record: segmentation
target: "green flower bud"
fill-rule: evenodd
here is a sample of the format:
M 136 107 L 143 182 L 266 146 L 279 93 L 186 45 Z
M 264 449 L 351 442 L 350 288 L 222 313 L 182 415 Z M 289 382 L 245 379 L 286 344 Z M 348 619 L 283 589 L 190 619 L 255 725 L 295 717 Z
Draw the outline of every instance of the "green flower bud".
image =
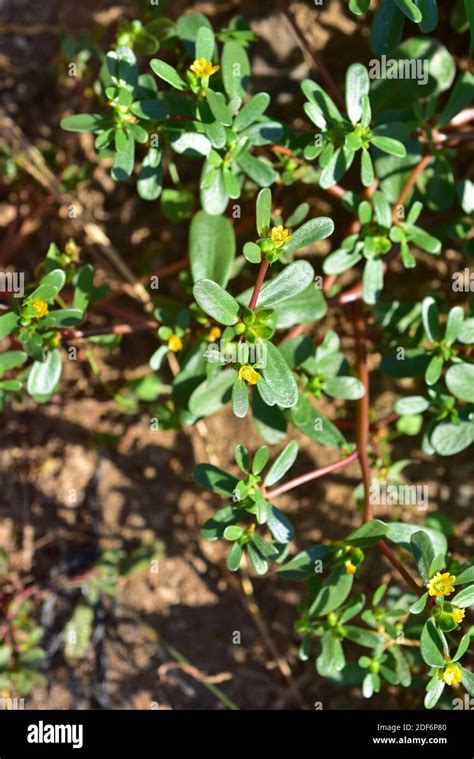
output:
M 274 244 L 271 239 L 265 239 L 260 242 L 260 247 L 263 253 L 266 254 L 273 252 L 274 248 Z

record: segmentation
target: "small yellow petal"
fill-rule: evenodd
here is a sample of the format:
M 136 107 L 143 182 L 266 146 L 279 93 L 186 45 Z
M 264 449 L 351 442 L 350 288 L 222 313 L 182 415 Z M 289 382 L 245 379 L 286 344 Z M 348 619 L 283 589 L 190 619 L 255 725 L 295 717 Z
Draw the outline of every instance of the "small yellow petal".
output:
M 222 333 L 220 328 L 216 326 L 212 327 L 208 335 L 208 339 L 210 342 L 214 342 L 216 340 L 220 338 Z
M 357 567 L 349 560 L 345 562 L 345 570 L 347 574 L 355 574 Z
M 239 380 L 243 380 L 247 382 L 252 385 L 254 385 L 261 379 L 261 375 L 254 369 L 249 365 L 244 365 L 240 367 L 238 375 Z
M 460 667 L 456 664 L 451 664 L 446 667 L 443 674 L 443 681 L 449 685 L 456 685 L 462 682 L 462 671 Z
M 183 345 L 182 341 L 180 337 L 174 334 L 169 338 L 168 343 L 168 348 L 173 352 L 177 352 L 181 350 L 183 346 Z
M 48 305 L 45 301 L 41 300 L 36 300 L 38 301 L 34 301 L 32 305 L 35 312 L 36 318 L 40 319 L 48 314 Z
M 465 616 L 465 610 L 463 609 L 458 608 L 454 608 L 452 613 L 453 619 L 457 624 L 461 623 Z
M 441 574 L 439 571 L 428 583 L 428 591 L 429 595 L 437 597 L 447 596 L 454 592 L 454 583 L 457 577 L 448 573 Z
M 288 229 L 285 228 L 281 225 L 272 228 L 271 239 L 275 247 L 279 248 L 291 239 Z
M 190 70 L 194 73 L 201 79 L 208 78 L 218 71 L 221 68 L 217 65 L 213 66 L 212 63 L 204 58 L 200 58 L 195 60 L 190 66 Z

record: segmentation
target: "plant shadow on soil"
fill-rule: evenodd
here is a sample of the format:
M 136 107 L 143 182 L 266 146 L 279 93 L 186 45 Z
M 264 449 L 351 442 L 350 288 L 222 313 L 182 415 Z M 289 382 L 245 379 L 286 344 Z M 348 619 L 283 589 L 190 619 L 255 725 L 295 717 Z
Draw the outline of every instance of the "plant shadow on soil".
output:
M 15 413 L 14 423 L 6 429 L 2 471 L 4 503 L 1 516 L 16 526 L 11 538 L 18 547 L 22 529 L 32 526 L 35 540 L 52 539 L 35 552 L 33 570 L 38 580 L 50 575 L 56 564 L 69 559 L 74 563 L 86 548 L 102 548 L 157 537 L 165 544 L 157 575 L 130 577 L 120 591 L 117 603 L 108 608 L 107 661 L 108 698 L 112 707 L 125 708 L 223 708 L 221 702 L 198 681 L 204 674 L 222 676 L 221 690 L 242 708 L 291 708 L 295 706 L 286 684 L 269 655 L 238 590 L 228 582 L 221 547 L 200 542 L 199 527 L 222 502 L 218 496 L 198 493 L 192 483 L 193 449 L 188 434 L 144 431 L 144 425 L 125 419 L 122 438 L 129 447 L 90 449 L 90 428 L 57 416 L 57 408 Z M 277 501 L 294 522 L 300 548 L 323 539 L 340 539 L 358 523 L 350 492 L 358 481 L 357 463 L 346 471 L 305 485 Z M 302 690 L 305 704 L 321 701 L 325 708 L 338 708 L 348 704 L 344 692 L 314 676 L 313 664 L 301 664 L 295 656 L 298 637 L 293 631 L 297 604 L 303 593 L 303 585 L 272 579 L 254 579 L 256 596 L 279 652 L 288 652 L 294 676 Z M 48 691 L 35 694 L 34 706 L 59 708 L 84 703 L 91 709 L 105 701 L 96 694 L 105 688 L 94 685 L 95 662 L 82 664 L 75 676 L 58 655 L 50 661 Z M 221 465 L 235 471 L 230 452 L 232 415 L 225 410 L 207 422 L 213 450 L 221 452 Z M 78 501 L 71 508 L 63 481 L 67 469 L 67 486 L 72 486 L 77 459 L 88 462 L 88 472 L 77 477 Z M 302 452 L 292 477 L 315 466 L 313 446 L 302 438 Z M 369 590 L 381 582 L 381 559 L 371 552 L 366 563 Z M 154 643 L 125 610 L 130 607 L 165 640 Z M 167 648 L 170 643 L 200 671 L 177 668 Z M 31 430 L 29 457 L 17 447 L 25 429 Z M 370 702 L 370 708 L 392 705 L 392 696 L 385 694 Z M 351 708 L 367 708 L 365 702 L 353 692 L 350 702 Z M 246 423 L 244 437 L 252 450 L 253 431 Z M 80 419 L 80 400 L 67 414 Z M 234 644 L 235 632 L 240 633 L 240 644 Z M 462 524 L 467 526 L 465 507 Z M 123 656 L 126 645 L 131 656 Z M 14 456 L 8 467 L 9 451 Z M 22 469 L 28 463 L 29 475 Z M 26 502 L 32 510 L 23 511 Z M 82 697 L 73 696 L 79 688 Z

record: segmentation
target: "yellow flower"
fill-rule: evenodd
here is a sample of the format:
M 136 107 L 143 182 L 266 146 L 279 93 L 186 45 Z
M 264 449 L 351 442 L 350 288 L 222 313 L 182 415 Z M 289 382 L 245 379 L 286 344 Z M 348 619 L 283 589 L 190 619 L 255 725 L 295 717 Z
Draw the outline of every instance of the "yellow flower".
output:
M 252 385 L 254 385 L 261 379 L 261 375 L 249 365 L 244 365 L 239 368 L 238 379 L 243 380 L 247 382 Z
M 48 314 L 48 305 L 45 301 L 41 300 L 36 300 L 38 301 L 34 301 L 32 305 L 35 312 L 36 318 L 40 319 Z
M 442 574 L 439 572 L 428 582 L 428 591 L 429 595 L 438 597 L 450 595 L 454 590 L 454 584 L 456 577 L 447 573 Z
M 217 65 L 212 65 L 212 63 L 204 58 L 201 58 L 194 61 L 192 65 L 190 66 L 190 70 L 196 74 L 199 78 L 204 79 L 208 78 L 218 71 L 221 67 Z
M 173 352 L 177 352 L 181 350 L 183 346 L 183 344 L 181 338 L 177 335 L 174 334 L 169 338 L 168 343 L 168 348 Z
M 345 570 L 347 574 L 355 574 L 357 567 L 349 560 L 348 559 L 345 563 Z
M 222 333 L 220 328 L 216 326 L 212 327 L 208 335 L 208 341 L 213 342 L 219 338 L 220 338 Z
M 463 609 L 458 608 L 454 608 L 452 613 L 453 619 L 457 624 L 461 623 L 465 616 L 465 610 Z
M 285 228 L 281 225 L 272 228 L 271 239 L 275 247 L 279 248 L 291 239 L 288 229 Z
M 445 683 L 452 686 L 461 683 L 462 679 L 462 671 L 458 664 L 449 664 L 444 671 L 443 675 L 443 679 Z

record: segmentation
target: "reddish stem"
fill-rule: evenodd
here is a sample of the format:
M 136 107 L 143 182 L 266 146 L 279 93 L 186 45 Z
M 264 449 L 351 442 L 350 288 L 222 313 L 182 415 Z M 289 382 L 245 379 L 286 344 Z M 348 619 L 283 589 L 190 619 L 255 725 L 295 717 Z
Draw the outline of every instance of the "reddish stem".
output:
M 344 467 L 358 458 L 359 452 L 355 451 L 345 458 L 333 463 L 311 471 L 285 483 L 269 491 L 265 491 L 265 496 L 270 499 L 301 485 Z
M 412 577 L 403 564 L 385 541 L 381 541 L 376 545 L 386 557 L 392 565 L 397 570 L 412 589 L 421 596 L 425 592 Z
M 356 353 L 356 367 L 358 377 L 364 388 L 364 395 L 357 400 L 356 425 L 356 440 L 364 487 L 364 523 L 374 518 L 373 508 L 369 498 L 371 481 L 371 476 L 368 456 L 369 440 L 369 405 L 370 401 L 369 390 L 369 372 L 368 368 L 365 327 L 365 320 L 359 303 L 354 303 L 352 314 L 354 329 Z
M 416 182 L 419 176 L 421 175 L 432 159 L 432 156 L 429 154 L 424 156 L 413 170 L 402 190 L 392 210 L 392 218 L 395 222 L 397 218 L 396 216 L 397 207 L 404 204 Z
M 346 194 L 347 190 L 339 184 L 336 184 L 328 188 L 324 188 L 327 193 L 335 198 L 339 200 Z
M 328 299 L 328 304 L 331 306 L 337 306 L 355 302 L 361 299 L 362 293 L 362 286 L 360 282 L 349 289 L 340 293 L 336 296 L 334 298 Z
M 271 149 L 275 154 L 283 155 L 289 157 L 293 156 L 294 155 L 294 151 L 292 149 L 277 143 L 273 143 L 275 144 L 272 144 Z
M 354 303 L 352 308 L 354 329 L 356 343 L 357 369 L 358 377 L 364 386 L 365 392 L 364 396 L 357 401 L 356 431 L 357 445 L 362 473 L 364 489 L 364 510 L 363 519 L 364 523 L 375 518 L 374 510 L 369 496 L 370 492 L 371 476 L 368 456 L 369 438 L 369 405 L 370 401 L 369 392 L 369 376 L 365 335 L 365 324 L 360 303 Z M 421 595 L 423 591 L 409 573 L 393 551 L 384 541 L 380 541 L 378 547 L 402 576 L 411 588 Z
M 269 262 L 264 258 L 261 262 L 254 288 L 249 304 L 249 309 L 253 310 L 255 309 L 262 285 L 269 267 Z

